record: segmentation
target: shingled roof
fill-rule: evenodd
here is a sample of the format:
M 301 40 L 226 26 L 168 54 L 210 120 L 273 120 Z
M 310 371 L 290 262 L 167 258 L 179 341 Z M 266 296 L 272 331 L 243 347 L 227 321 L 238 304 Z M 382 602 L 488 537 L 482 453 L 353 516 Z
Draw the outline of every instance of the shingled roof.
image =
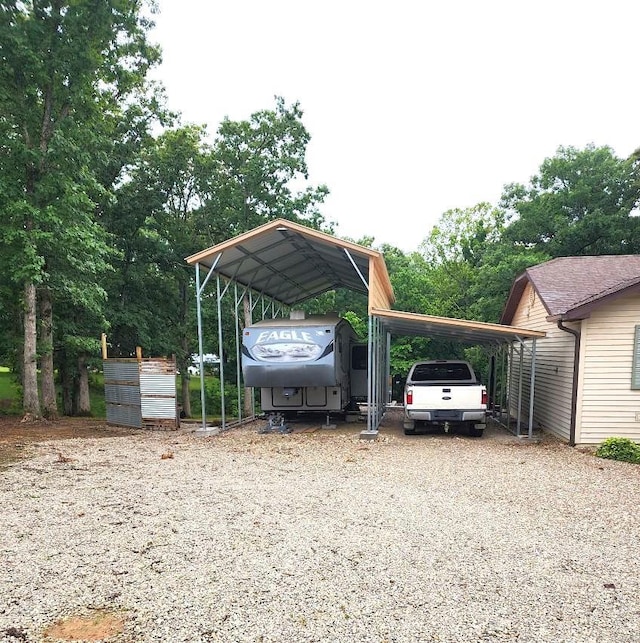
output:
M 529 268 L 514 282 L 501 319 L 501 323 L 510 324 L 527 283 L 531 283 L 552 319 L 577 320 L 587 318 L 592 310 L 615 298 L 634 290 L 640 291 L 640 255 L 603 255 L 597 256 L 561 257 Z

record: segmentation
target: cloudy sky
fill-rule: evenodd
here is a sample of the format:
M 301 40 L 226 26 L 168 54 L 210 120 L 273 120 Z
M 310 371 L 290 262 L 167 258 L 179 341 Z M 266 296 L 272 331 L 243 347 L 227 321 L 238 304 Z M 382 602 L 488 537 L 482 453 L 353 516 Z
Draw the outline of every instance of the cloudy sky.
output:
M 505 183 L 526 182 L 559 146 L 609 145 L 622 158 L 640 146 L 638 59 L 639 3 L 632 0 L 394 0 L 160 0 L 153 37 L 163 50 L 163 64 L 156 74 L 166 86 L 170 107 L 182 113 L 184 122 L 206 123 L 212 135 L 225 116 L 233 120 L 246 119 L 254 112 L 275 107 L 274 95 L 283 96 L 287 103 L 300 102 L 304 123 L 312 137 L 307 154 L 311 183 L 327 185 L 332 192 L 322 209 L 326 218 L 337 223 L 339 237 L 375 236 L 375 244 L 389 243 L 407 251 L 416 250 L 444 211 L 487 201 L 496 204 Z

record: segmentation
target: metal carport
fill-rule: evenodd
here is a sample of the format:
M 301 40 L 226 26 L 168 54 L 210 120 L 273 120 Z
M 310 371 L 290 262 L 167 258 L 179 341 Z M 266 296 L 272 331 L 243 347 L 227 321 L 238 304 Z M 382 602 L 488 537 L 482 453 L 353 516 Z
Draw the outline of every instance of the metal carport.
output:
M 507 379 L 507 387 L 502 390 L 506 404 L 500 405 L 500 409 L 505 408 L 505 414 L 498 419 L 510 427 L 511 419 L 515 419 L 515 434 L 520 437 L 521 432 L 523 409 L 522 385 L 524 376 L 523 360 L 525 352 L 529 352 L 531 356 L 529 373 L 530 383 L 530 391 L 527 414 L 527 436 L 531 439 L 533 432 L 533 412 L 535 385 L 536 349 L 537 339 L 545 337 L 544 332 L 498 324 L 418 314 L 400 311 L 379 309 L 374 307 L 369 312 L 388 335 L 413 335 L 451 339 L 471 345 L 482 345 L 487 349 L 492 358 L 502 357 L 503 376 Z M 490 398 L 495 398 L 495 367 L 496 359 L 491 359 L 494 365 L 488 384 Z M 507 396 L 515 398 L 516 417 L 511 418 L 511 403 Z
M 387 403 L 389 374 L 389 351 L 391 334 L 436 335 L 454 337 L 464 342 L 497 345 L 529 338 L 533 340 L 533 350 L 535 356 L 535 339 L 545 334 L 493 324 L 446 319 L 391 310 L 394 295 L 382 253 L 284 219 L 278 219 L 188 257 L 186 261 L 195 268 L 199 348 L 202 363 L 203 347 L 202 316 L 202 298 L 211 279 L 215 276 L 222 407 L 222 427 L 226 426 L 224 374 L 222 303 L 224 297 L 234 295 L 236 356 L 240 364 L 240 345 L 241 309 L 252 317 L 257 310 L 262 318 L 283 316 L 292 306 L 339 287 L 366 294 L 368 298 L 368 394 L 367 430 L 361 433 L 362 437 L 375 437 Z M 206 428 L 204 369 L 201 362 L 202 425 Z M 239 398 L 241 386 L 239 367 L 236 376 Z M 535 369 L 531 368 L 532 383 L 535 377 Z
M 199 353 L 203 353 L 201 300 L 210 280 L 215 276 L 217 306 L 219 355 L 221 359 L 221 392 L 223 408 L 223 429 L 226 424 L 224 400 L 224 370 L 221 303 L 224 297 L 233 295 L 236 321 L 236 351 L 239 363 L 239 342 L 240 310 L 246 306 L 251 316 L 259 312 L 261 318 L 282 316 L 293 306 L 331 290 L 341 287 L 368 295 L 369 340 L 368 345 L 369 396 L 367 430 L 374 434 L 384 411 L 384 388 L 380 373 L 388 372 L 388 351 L 376 322 L 370 312 L 373 307 L 389 310 L 395 299 L 382 253 L 332 236 L 284 219 L 277 219 L 189 257 L 185 260 L 196 268 L 196 291 L 199 345 Z M 204 371 L 200 367 L 203 416 L 203 429 L 205 424 Z M 240 391 L 240 373 L 238 369 L 236 381 Z

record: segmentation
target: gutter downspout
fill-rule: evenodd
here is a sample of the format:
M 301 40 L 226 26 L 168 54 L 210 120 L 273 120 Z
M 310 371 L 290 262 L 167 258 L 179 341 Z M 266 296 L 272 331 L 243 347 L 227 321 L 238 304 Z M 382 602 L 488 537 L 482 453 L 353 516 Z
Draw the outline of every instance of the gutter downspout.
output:
M 575 440 L 577 407 L 577 401 L 579 377 L 580 340 L 581 336 L 581 331 L 564 326 L 561 318 L 557 322 L 557 327 L 561 330 L 569 333 L 574 336 L 574 358 L 573 373 L 570 423 L 569 446 L 574 447 L 576 444 Z

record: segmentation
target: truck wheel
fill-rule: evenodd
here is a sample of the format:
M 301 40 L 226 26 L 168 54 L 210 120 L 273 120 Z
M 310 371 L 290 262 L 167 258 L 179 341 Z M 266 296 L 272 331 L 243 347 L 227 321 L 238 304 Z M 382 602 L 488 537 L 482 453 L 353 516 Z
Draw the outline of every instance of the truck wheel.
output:
M 415 429 L 412 429 L 404 428 L 404 434 L 407 435 L 416 435 L 416 433 Z
M 481 426 L 481 428 L 477 428 L 475 424 L 473 422 L 469 424 L 468 429 L 469 435 L 472 437 L 482 437 L 484 429 L 484 425 Z

